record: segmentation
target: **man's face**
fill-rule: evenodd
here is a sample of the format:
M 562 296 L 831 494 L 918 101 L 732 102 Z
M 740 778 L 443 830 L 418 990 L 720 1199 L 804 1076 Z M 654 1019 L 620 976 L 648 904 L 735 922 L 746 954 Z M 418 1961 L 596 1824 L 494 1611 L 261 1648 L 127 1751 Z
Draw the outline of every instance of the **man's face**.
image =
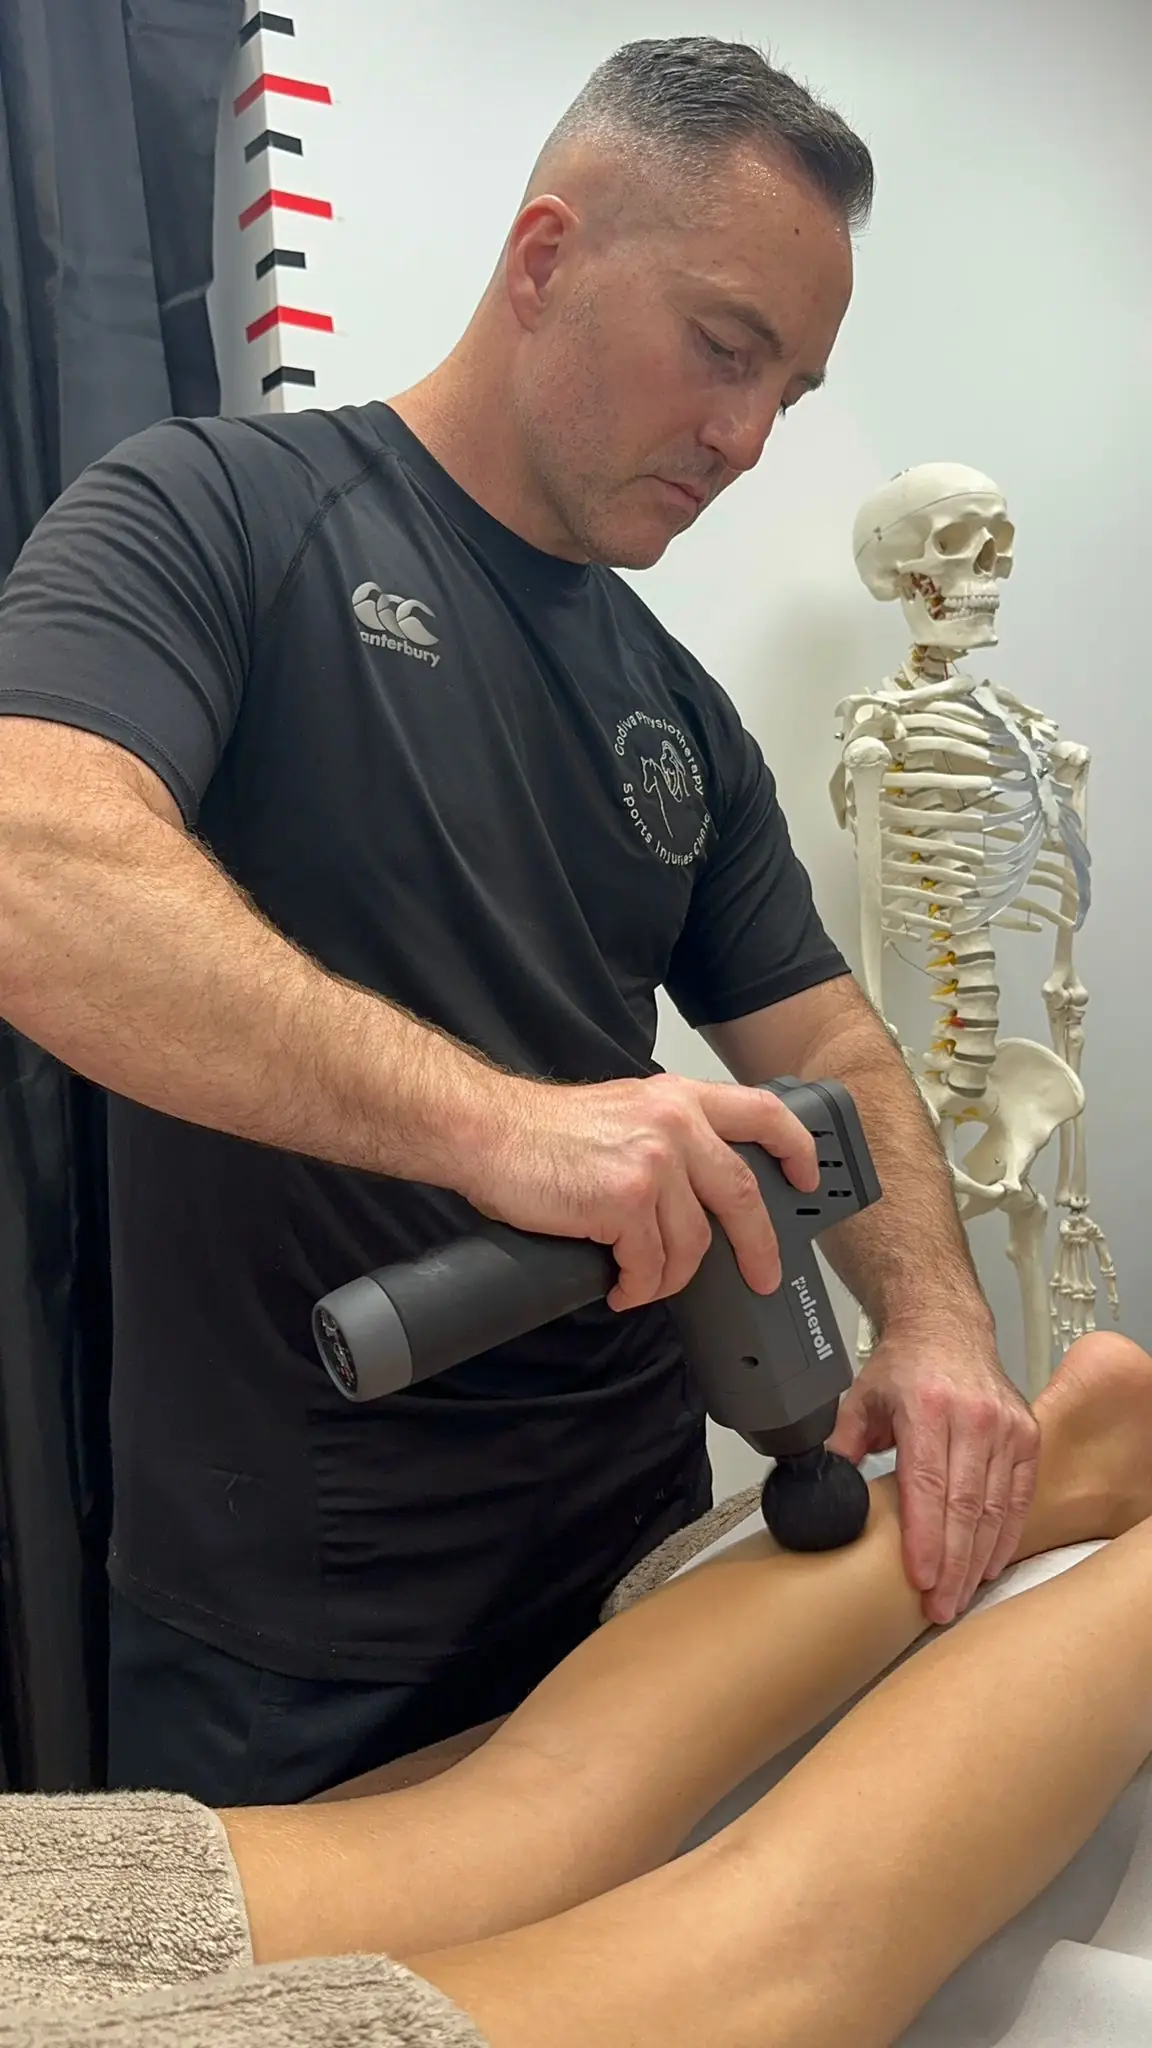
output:
M 656 209 L 664 216 L 648 225 L 638 204 L 617 215 L 603 232 L 587 232 L 580 218 L 555 236 L 552 251 L 532 247 L 530 230 L 521 254 L 539 291 L 518 355 L 512 403 L 532 477 L 556 524 L 556 552 L 631 568 L 649 567 L 735 477 L 756 465 L 777 417 L 819 383 L 852 291 L 849 231 L 795 173 L 735 151 L 684 219 L 672 218 L 675 199 Z

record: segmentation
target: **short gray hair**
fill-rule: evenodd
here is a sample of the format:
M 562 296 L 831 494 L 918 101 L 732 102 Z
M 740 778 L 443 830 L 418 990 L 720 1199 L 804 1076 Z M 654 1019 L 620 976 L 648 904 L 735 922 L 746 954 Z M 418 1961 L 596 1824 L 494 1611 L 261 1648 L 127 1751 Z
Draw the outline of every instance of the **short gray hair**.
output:
M 702 168 L 739 144 L 751 144 L 789 161 L 855 230 L 867 225 L 874 193 L 874 168 L 868 147 L 840 116 L 787 74 L 773 69 L 762 52 L 750 45 L 707 37 L 638 40 L 625 45 L 598 67 L 550 136 L 544 155 L 565 142 L 597 133 L 633 138 L 660 148 L 690 169 Z

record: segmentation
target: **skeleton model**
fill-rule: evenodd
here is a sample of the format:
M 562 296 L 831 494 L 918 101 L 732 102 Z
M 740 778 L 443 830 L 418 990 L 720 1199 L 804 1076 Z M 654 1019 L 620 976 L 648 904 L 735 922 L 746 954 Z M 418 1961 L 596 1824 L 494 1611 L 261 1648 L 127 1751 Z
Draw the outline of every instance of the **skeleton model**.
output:
M 1052 721 L 1006 692 L 957 669 L 958 659 L 972 649 L 995 644 L 1000 582 L 1012 571 L 1014 532 L 1001 491 L 987 477 L 959 465 L 927 465 L 902 473 L 862 507 L 853 533 L 856 568 L 877 599 L 900 599 L 915 642 L 902 668 L 873 692 L 847 697 L 836 711 L 843 754 L 831 788 L 838 819 L 855 837 L 859 875 L 863 979 L 868 995 L 883 1017 L 885 947 L 922 947 L 940 1017 L 927 1052 L 903 1050 L 944 1141 L 964 1222 L 1003 1210 L 1021 1291 L 1029 1394 L 1035 1396 L 1050 1376 L 1055 1354 L 1095 1325 L 1096 1261 L 1114 1316 L 1118 1309 L 1115 1272 L 1103 1234 L 1089 1215 L 1081 1068 L 1087 995 L 1073 965 L 1073 938 L 1089 907 L 1089 863 L 1085 839 L 1088 749 L 1060 739 Z M 1020 1038 L 1000 1038 L 994 939 L 1001 929 L 1038 932 L 1055 928 L 1054 962 L 1043 989 L 1054 1049 Z M 1057 1205 L 1061 1217 L 1053 1278 L 1043 1270 L 1047 1204 L 1029 1179 L 1035 1159 L 1059 1129 Z

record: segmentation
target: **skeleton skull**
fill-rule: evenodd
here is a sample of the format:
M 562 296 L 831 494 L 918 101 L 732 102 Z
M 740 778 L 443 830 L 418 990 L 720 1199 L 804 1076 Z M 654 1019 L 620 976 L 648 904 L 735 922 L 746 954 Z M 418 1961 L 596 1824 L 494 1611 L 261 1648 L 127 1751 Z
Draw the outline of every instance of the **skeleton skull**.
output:
M 857 570 L 873 596 L 885 601 L 899 597 L 916 644 L 957 653 L 996 642 L 995 620 L 999 604 L 998 584 L 1012 572 L 1014 534 L 1002 492 L 990 478 L 960 464 L 925 464 L 901 473 L 862 506 L 854 527 L 853 546 Z

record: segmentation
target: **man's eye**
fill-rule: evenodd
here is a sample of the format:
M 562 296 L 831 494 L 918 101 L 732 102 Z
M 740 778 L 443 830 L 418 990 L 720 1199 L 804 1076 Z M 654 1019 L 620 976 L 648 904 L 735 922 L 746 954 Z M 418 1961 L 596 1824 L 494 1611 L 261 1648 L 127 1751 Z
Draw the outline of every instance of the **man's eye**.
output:
M 716 340 L 703 329 L 698 329 L 699 334 L 709 354 L 715 358 L 730 363 L 735 363 L 738 359 L 738 352 L 726 347 Z

